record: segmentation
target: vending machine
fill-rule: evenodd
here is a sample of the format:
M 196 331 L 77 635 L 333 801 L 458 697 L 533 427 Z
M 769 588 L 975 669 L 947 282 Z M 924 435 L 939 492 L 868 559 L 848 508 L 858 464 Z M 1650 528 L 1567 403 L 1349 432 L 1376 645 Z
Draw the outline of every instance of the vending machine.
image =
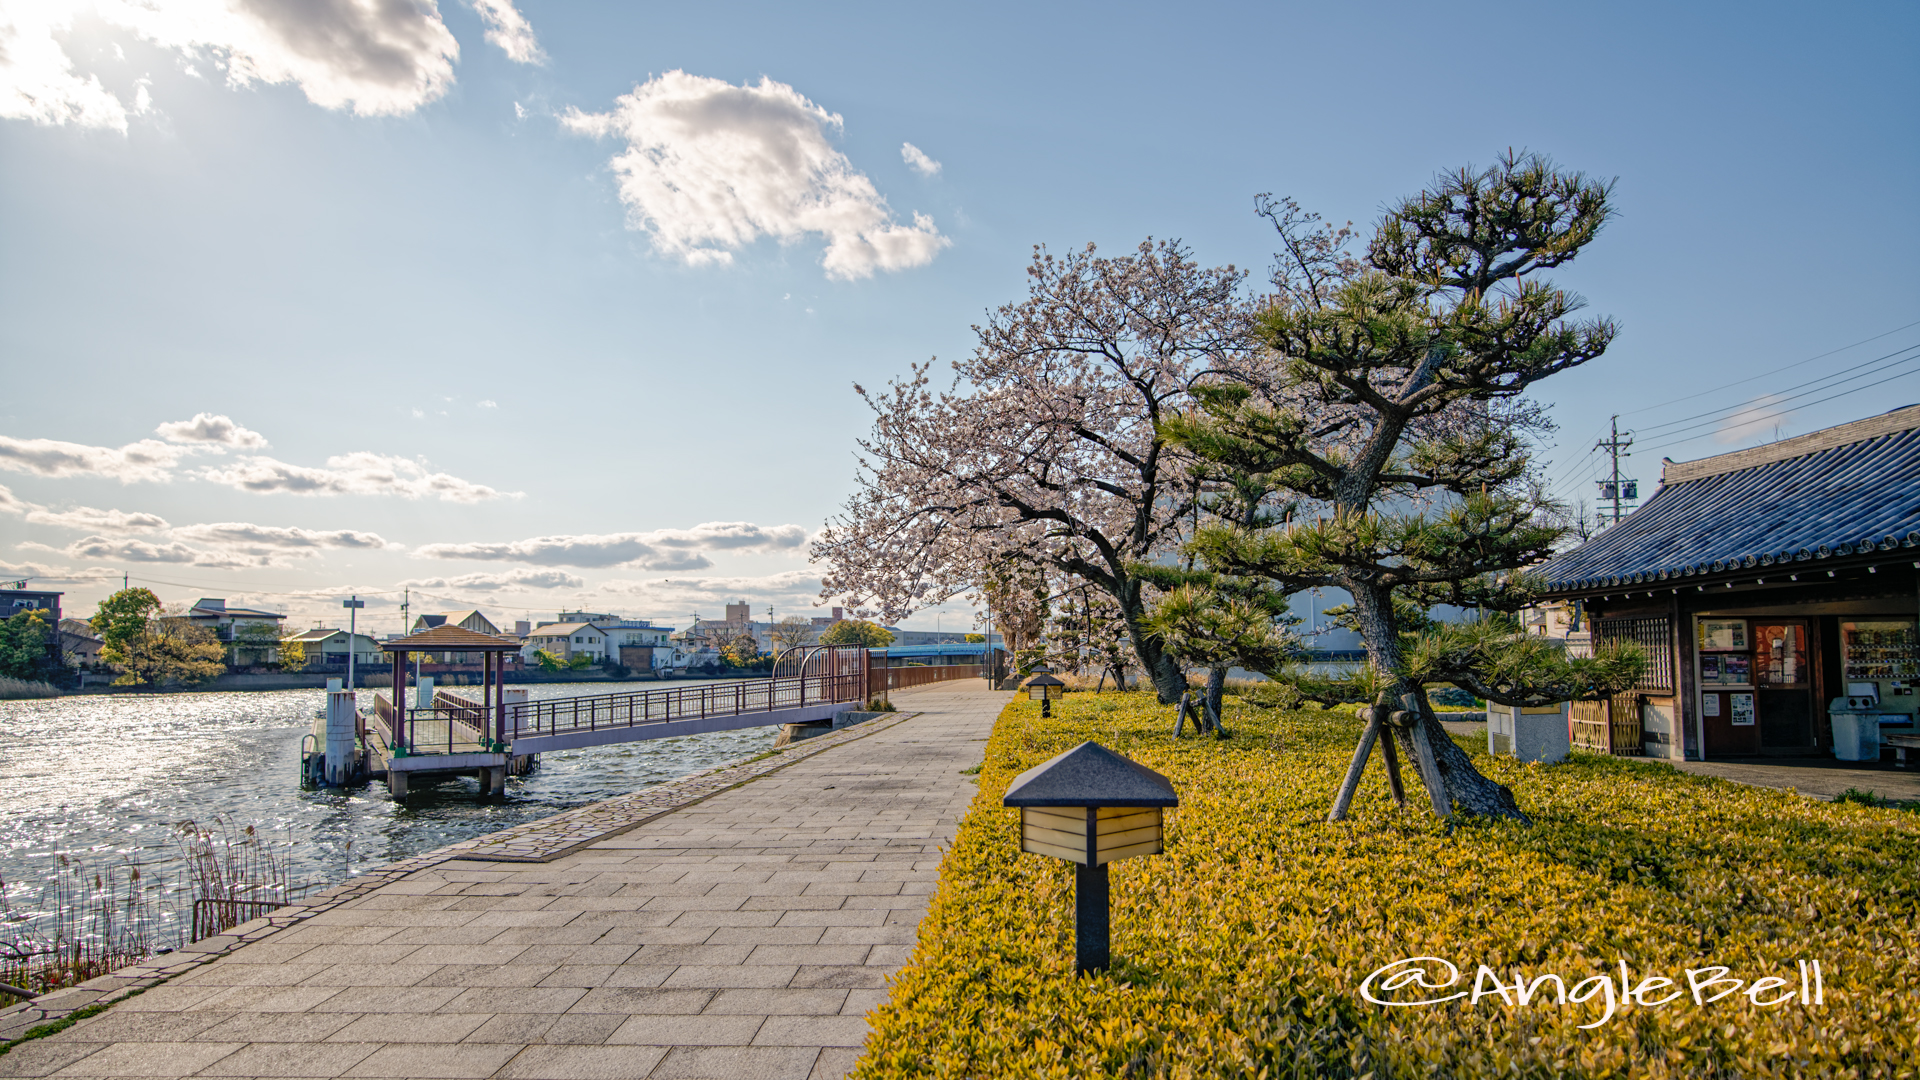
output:
M 1847 699 L 1873 699 L 1883 732 L 1910 732 L 1915 730 L 1915 715 L 1920 712 L 1920 650 L 1916 650 L 1916 635 L 1914 619 L 1880 619 L 1841 622 L 1840 629 L 1844 689 Z

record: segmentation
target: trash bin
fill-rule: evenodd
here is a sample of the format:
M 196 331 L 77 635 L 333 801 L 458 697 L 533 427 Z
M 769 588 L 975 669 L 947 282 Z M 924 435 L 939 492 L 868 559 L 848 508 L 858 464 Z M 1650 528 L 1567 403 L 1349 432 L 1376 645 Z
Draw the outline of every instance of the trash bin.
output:
M 1568 702 L 1536 707 L 1513 707 L 1488 704 L 1488 749 L 1490 754 L 1509 753 L 1520 761 L 1558 762 L 1566 758 L 1570 750 L 1570 734 L 1568 724 Z
M 1830 702 L 1830 718 L 1834 741 L 1834 754 L 1837 759 L 1848 761 L 1878 761 L 1880 757 L 1880 715 L 1876 712 L 1863 711 L 1851 704 L 1861 699 L 1835 698 Z

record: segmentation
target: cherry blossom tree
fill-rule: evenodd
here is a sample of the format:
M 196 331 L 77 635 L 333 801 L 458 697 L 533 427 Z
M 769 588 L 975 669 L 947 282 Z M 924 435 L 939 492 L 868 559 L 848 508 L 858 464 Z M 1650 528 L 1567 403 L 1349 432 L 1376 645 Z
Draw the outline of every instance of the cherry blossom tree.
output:
M 1173 703 L 1185 687 L 1181 667 L 1144 625 L 1149 599 L 1136 566 L 1160 558 L 1178 547 L 1200 486 L 1158 425 L 1192 404 L 1194 387 L 1243 366 L 1253 349 L 1248 333 L 1254 306 L 1243 290 L 1244 274 L 1231 267 L 1203 269 L 1179 242 L 1148 240 L 1129 256 L 1101 257 L 1091 245 L 1060 258 L 1036 248 L 1026 299 L 1001 307 L 975 332 L 979 343 L 971 357 L 954 364 L 952 385 L 936 391 L 925 363 L 878 394 L 856 387 L 876 414 L 872 434 L 862 441 L 857 491 L 815 544 L 813 557 L 827 564 L 822 593 L 875 605 L 888 619 L 983 588 L 992 568 L 1025 559 L 1072 580 L 1085 581 L 1112 598 L 1138 658 L 1163 703 Z

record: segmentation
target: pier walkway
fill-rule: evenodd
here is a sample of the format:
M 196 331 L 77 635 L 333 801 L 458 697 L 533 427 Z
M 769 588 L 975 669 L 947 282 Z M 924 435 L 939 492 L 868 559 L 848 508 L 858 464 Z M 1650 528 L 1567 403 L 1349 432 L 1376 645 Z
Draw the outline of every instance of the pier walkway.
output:
M 794 748 L 801 760 L 595 839 L 560 830 L 546 862 L 530 851 L 492 856 L 471 845 L 404 863 L 373 883 L 348 883 L 329 906 L 266 931 L 239 929 L 249 942 L 54 1036 L 22 1044 L 0 1060 L 0 1076 L 118 1077 L 614 1078 L 826 1078 L 848 1071 L 868 1030 L 865 1014 L 886 997 L 886 976 L 906 961 L 940 860 L 976 788 L 963 770 L 980 763 L 993 720 L 1010 696 L 965 680 L 894 694 L 906 718 L 882 717 Z
M 983 664 L 893 667 L 888 651 L 858 646 L 807 646 L 783 652 L 769 678 L 528 701 L 510 701 L 494 653 L 517 647 L 512 641 L 453 627 L 439 627 L 382 644 L 395 658 L 395 670 L 404 670 L 409 652 L 431 648 L 482 651 L 486 673 L 477 697 L 441 689 L 427 706 L 409 706 L 405 695 L 376 694 L 370 723 L 344 712 L 315 726 L 314 743 L 328 748 L 323 761 L 303 760 L 303 774 L 384 778 L 396 799 L 405 800 L 411 778 L 473 772 L 478 777 L 483 795 L 500 793 L 510 770 L 541 753 L 760 726 L 795 725 L 818 727 L 876 697 L 930 683 L 981 678 L 987 670 Z

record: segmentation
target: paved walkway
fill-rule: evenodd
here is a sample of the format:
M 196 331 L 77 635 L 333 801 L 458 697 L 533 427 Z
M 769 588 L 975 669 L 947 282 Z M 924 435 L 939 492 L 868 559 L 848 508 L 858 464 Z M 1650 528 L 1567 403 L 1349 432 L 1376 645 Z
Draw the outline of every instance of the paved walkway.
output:
M 1716 777 L 1751 786 L 1793 790 L 1805 796 L 1831 801 L 1851 788 L 1895 800 L 1920 802 L 1920 769 L 1899 769 L 1884 763 L 1846 762 L 1830 758 L 1807 758 L 1758 757 L 1705 761 L 1677 761 L 1656 759 L 1689 773 Z M 1485 722 L 1448 722 L 1443 716 L 1443 725 L 1451 734 L 1471 737 L 1485 743 Z
M 54 1036 L 23 1044 L 0 1059 L 0 1076 L 118 1077 L 617 1078 L 820 1078 L 841 1076 L 852 1066 L 867 1030 L 866 1012 L 886 997 L 885 978 L 907 959 L 942 853 L 976 788 L 962 771 L 980 762 L 993 720 L 1009 696 L 966 682 L 895 694 L 896 704 L 922 713 L 549 862 L 522 864 L 453 859 L 419 869 L 180 976 Z

